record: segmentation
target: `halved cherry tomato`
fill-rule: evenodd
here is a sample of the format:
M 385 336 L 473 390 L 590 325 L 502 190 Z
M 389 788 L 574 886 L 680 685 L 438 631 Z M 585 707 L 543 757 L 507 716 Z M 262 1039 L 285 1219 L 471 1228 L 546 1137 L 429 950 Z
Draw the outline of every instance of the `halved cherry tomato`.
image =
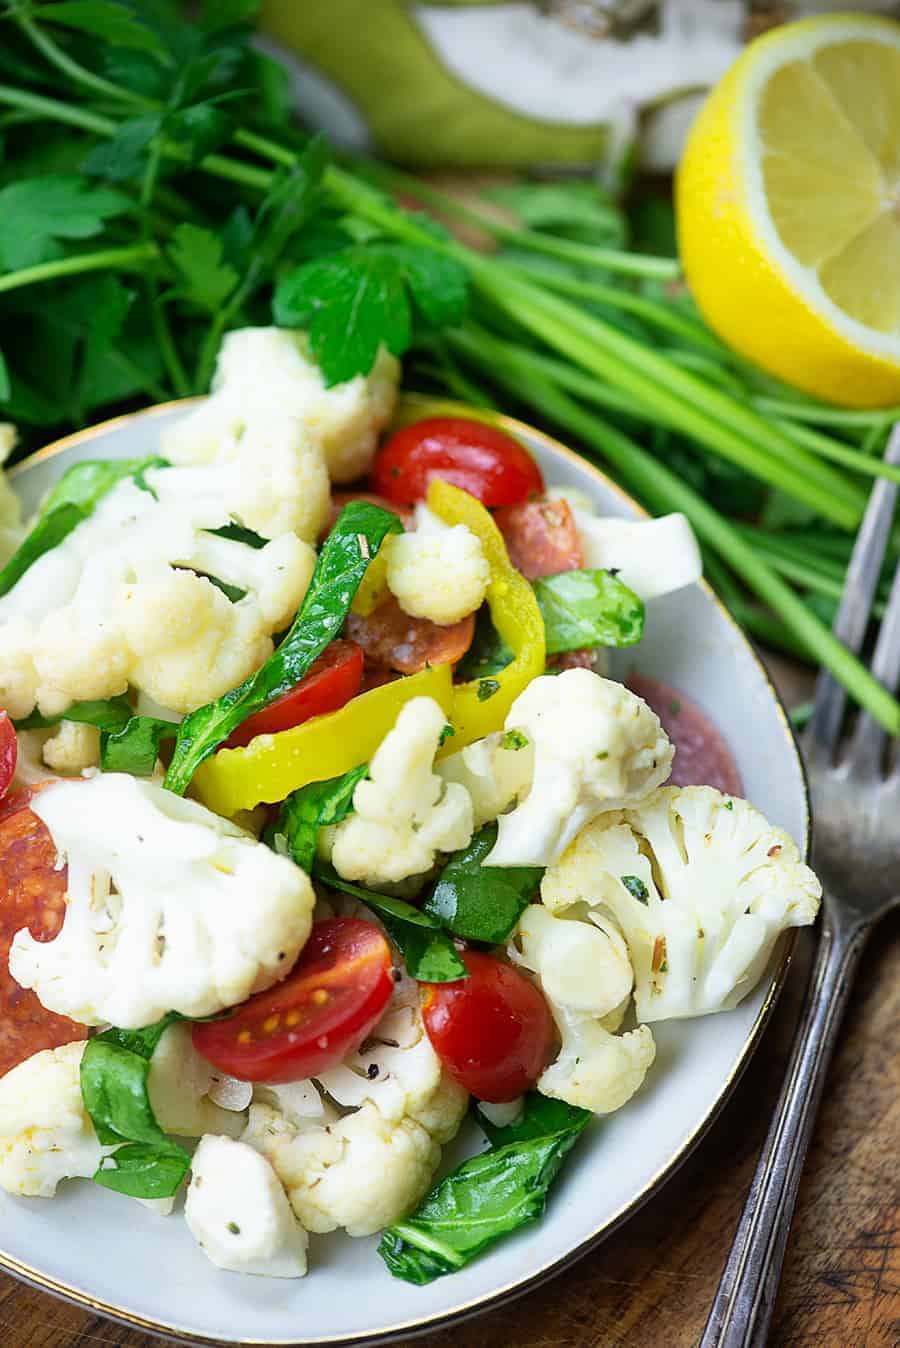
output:
M 463 418 L 439 417 L 416 422 L 392 435 L 377 453 L 371 476 L 372 489 L 393 502 L 410 504 L 425 499 L 430 478 L 437 476 L 466 491 L 490 508 L 524 502 L 530 495 L 543 492 L 544 483 L 538 466 L 523 447 L 507 434 L 481 422 Z
M 306 675 L 297 685 L 261 711 L 251 716 L 238 727 L 227 740 L 226 748 L 244 747 L 258 735 L 289 729 L 319 715 L 338 710 L 359 692 L 363 677 L 364 653 L 360 646 L 351 641 L 338 639 L 333 641 L 313 664 Z
M 556 1034 L 551 1014 L 543 996 L 519 971 L 489 955 L 474 951 L 460 952 L 469 974 L 466 980 L 424 985 L 423 1019 L 432 1044 L 451 1076 L 478 1098 L 495 1104 L 513 1100 L 534 1084 L 552 1058 Z
M 15 773 L 17 761 L 17 739 L 15 730 L 7 712 L 0 710 L 0 800 L 4 797 L 11 783 Z
M 393 988 L 390 946 L 376 926 L 361 919 L 339 917 L 317 922 L 294 968 L 282 984 L 254 996 L 225 1019 L 194 1024 L 192 1031 L 194 1047 L 216 1067 L 243 1080 L 276 1084 L 306 1079 L 335 1065 L 361 1044 L 386 1008 Z

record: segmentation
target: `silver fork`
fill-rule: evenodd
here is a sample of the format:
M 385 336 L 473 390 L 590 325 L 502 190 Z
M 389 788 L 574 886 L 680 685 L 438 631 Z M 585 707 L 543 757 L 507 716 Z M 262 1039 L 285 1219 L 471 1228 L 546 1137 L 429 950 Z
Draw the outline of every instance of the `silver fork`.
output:
M 865 943 L 874 926 L 900 899 L 900 762 L 885 774 L 886 734 L 869 714 L 861 714 L 845 752 L 841 751 L 840 736 L 846 701 L 844 689 L 824 671 L 817 682 L 813 716 L 802 743 L 810 779 L 814 824 L 813 865 L 825 888 L 820 942 L 782 1090 L 699 1348 L 765 1348 L 803 1165 L 839 1028 Z M 874 487 L 855 545 L 833 631 L 855 653 L 862 645 L 890 533 L 898 488 L 881 478 Z M 900 569 L 898 565 L 871 664 L 872 674 L 893 692 L 900 681 Z M 900 463 L 900 423 L 892 431 L 885 455 L 887 462 Z

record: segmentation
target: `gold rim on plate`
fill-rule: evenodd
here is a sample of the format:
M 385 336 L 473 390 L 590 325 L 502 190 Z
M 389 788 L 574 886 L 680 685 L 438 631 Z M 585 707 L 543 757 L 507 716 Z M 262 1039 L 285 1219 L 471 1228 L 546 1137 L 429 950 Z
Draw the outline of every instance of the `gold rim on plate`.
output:
M 644 1187 L 578 1245 L 523 1276 L 454 1309 L 350 1336 L 326 1335 L 304 1340 L 242 1339 L 249 1348 L 321 1348 L 336 1344 L 370 1345 L 385 1344 L 410 1335 L 445 1328 L 498 1307 L 534 1289 L 588 1254 L 640 1209 L 691 1155 L 723 1109 L 758 1045 L 781 992 L 791 962 L 796 932 L 782 936 L 782 949 L 766 995 L 734 1065 L 710 1109 Z M 588 472 L 640 517 L 651 518 L 648 512 L 592 462 L 544 432 L 506 414 L 486 412 L 452 400 L 408 393 L 402 397 L 399 412 L 438 408 L 447 415 L 476 415 L 527 443 L 533 443 Z M 93 1297 L 78 1288 L 53 1279 L 0 1249 L 0 1267 L 20 1280 L 93 1313 L 101 1314 L 126 1326 L 190 1344 L 220 1345 L 221 1341 L 162 1320 L 152 1320 Z M 705 580 L 700 580 L 700 586 L 759 669 L 784 732 L 788 753 L 794 758 L 803 785 L 805 824 L 801 850 L 807 857 L 810 837 L 810 801 L 806 775 L 790 721 L 779 694 L 763 663 L 741 627 Z M 11 479 L 71 447 L 140 418 L 152 418 L 201 400 L 191 398 L 170 401 L 113 418 L 62 438 L 31 454 L 9 470 Z

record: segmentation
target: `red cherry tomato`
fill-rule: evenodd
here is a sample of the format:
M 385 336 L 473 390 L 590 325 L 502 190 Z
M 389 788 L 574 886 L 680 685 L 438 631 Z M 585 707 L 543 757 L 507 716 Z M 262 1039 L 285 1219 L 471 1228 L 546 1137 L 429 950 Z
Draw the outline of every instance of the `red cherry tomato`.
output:
M 467 418 L 427 418 L 393 434 L 377 453 L 371 476 L 372 488 L 393 503 L 412 503 L 425 499 L 430 478 L 437 476 L 465 490 L 490 508 L 521 503 L 533 494 L 543 492 L 544 484 L 539 468 L 524 448 L 507 434 L 485 424 Z
M 244 721 L 227 740 L 226 748 L 244 747 L 257 735 L 277 732 L 291 728 L 315 716 L 338 710 L 359 692 L 363 676 L 364 654 L 360 646 L 351 641 L 337 639 L 330 644 L 298 684 L 267 707 Z
M 15 730 L 7 712 L 0 710 L 0 800 L 4 797 L 11 783 L 15 773 L 17 761 L 17 738 Z
M 305 1079 L 339 1063 L 364 1040 L 386 1008 L 392 994 L 391 951 L 385 936 L 371 923 L 356 918 L 329 918 L 316 923 L 295 967 L 283 983 L 254 996 L 225 1019 L 194 1024 L 192 1034 L 195 1049 L 221 1070 L 243 1080 L 276 1084 Z
M 513 1100 L 534 1084 L 553 1056 L 555 1028 L 547 1003 L 539 991 L 517 970 L 484 953 L 469 951 L 460 953 L 470 976 L 465 980 L 426 985 L 422 1006 L 424 1022 L 432 1044 L 451 1076 L 478 1098 L 495 1104 Z

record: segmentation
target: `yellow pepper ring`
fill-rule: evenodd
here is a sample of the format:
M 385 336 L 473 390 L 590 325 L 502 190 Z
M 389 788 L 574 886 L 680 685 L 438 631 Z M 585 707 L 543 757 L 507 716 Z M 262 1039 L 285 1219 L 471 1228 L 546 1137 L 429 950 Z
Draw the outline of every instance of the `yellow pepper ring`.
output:
M 190 793 L 218 814 L 229 817 L 262 803 L 280 802 L 293 791 L 309 783 L 338 776 L 369 760 L 394 723 L 403 705 L 417 696 L 434 697 L 449 718 L 454 700 L 450 665 L 439 665 L 362 693 L 337 711 L 314 718 L 294 728 L 272 734 L 259 735 L 243 748 L 221 750 L 201 765 L 192 781 Z
M 481 678 L 454 685 L 451 718 L 455 734 L 443 747 L 442 754 L 448 754 L 502 727 L 514 700 L 545 668 L 546 651 L 544 623 L 531 584 L 511 565 L 502 534 L 487 509 L 470 494 L 436 477 L 429 483 L 427 505 L 447 525 L 465 524 L 479 539 L 491 570 L 486 596 L 494 627 L 515 656 L 510 664 L 491 678 Z

